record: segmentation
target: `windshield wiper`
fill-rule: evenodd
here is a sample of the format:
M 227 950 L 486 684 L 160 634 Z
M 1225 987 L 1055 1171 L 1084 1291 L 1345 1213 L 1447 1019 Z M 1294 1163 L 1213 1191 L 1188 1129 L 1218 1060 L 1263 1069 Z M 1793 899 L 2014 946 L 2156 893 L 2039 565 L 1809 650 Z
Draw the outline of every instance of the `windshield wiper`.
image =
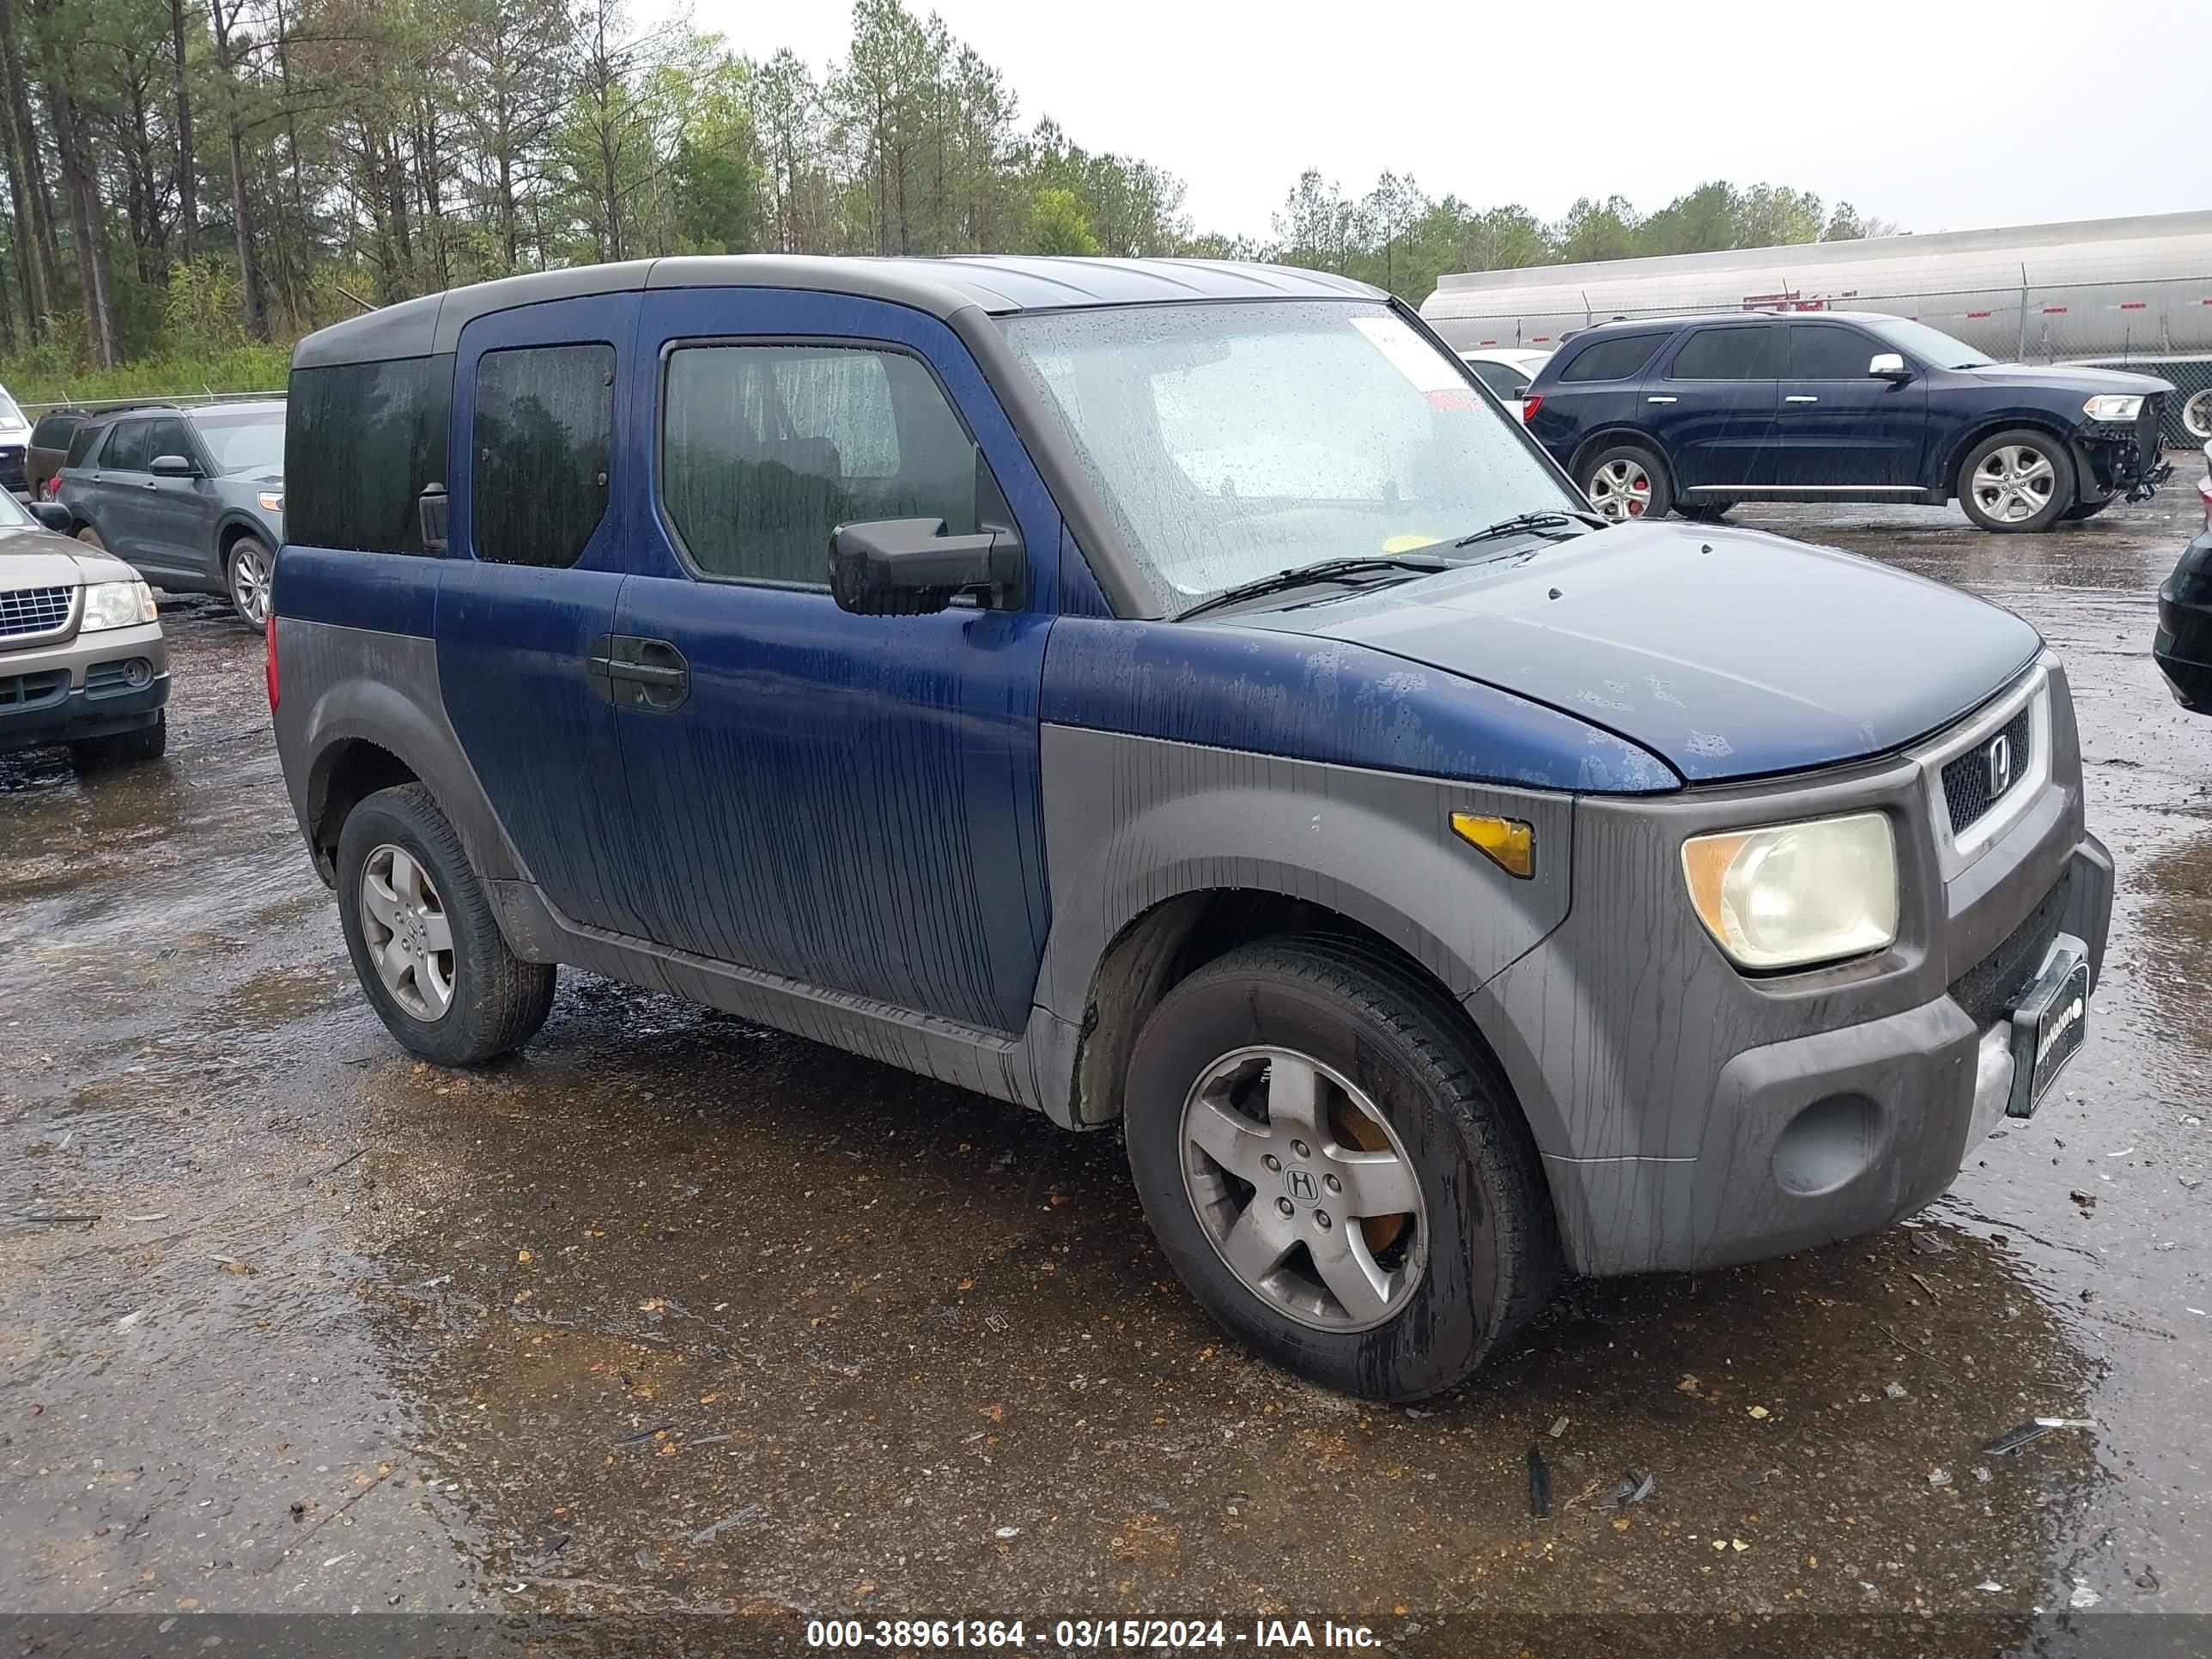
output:
M 1561 510 L 1546 510 L 1521 514 L 1504 519 L 1453 542 L 1454 548 L 1464 548 L 1475 544 L 1516 533 L 1562 528 L 1578 523 L 1601 529 L 1611 522 L 1594 514 Z
M 1451 568 L 1460 562 L 1435 555 L 1408 554 L 1340 558 L 1284 570 L 1228 588 L 1176 615 L 1179 622 L 1237 603 L 1310 585 L 1333 581 L 1358 586 L 1359 577 L 1395 573 L 1428 574 Z

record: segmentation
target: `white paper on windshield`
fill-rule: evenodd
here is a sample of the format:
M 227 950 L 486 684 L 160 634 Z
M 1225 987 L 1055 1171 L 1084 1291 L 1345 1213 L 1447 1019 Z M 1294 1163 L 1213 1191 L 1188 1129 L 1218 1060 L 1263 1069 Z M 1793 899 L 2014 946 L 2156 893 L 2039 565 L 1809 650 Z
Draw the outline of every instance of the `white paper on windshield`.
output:
M 1460 370 L 1395 315 L 1353 317 L 1348 320 L 1407 380 L 1439 407 L 1473 407 L 1475 401 Z

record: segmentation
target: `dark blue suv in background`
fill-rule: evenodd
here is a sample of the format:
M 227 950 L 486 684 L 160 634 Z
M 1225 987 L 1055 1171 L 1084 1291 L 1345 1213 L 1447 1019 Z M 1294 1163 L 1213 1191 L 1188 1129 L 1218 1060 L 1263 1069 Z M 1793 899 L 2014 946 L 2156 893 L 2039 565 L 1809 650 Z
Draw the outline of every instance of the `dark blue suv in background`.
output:
M 1747 500 L 1942 504 L 1955 497 L 1976 525 L 1996 532 L 2038 531 L 2096 514 L 2118 498 L 2146 499 L 2168 473 L 2159 450 L 2160 403 L 2174 387 L 2151 377 L 2099 369 L 2001 364 L 1938 331 L 1905 318 L 1829 311 L 1817 314 L 1748 313 L 1613 322 L 1577 332 L 1542 368 L 1525 398 L 1528 428 L 1608 519 L 1658 516 L 1671 509 L 1708 521 Z
M 1996 1124 L 2029 1114 L 2080 1041 L 2112 903 L 2112 863 L 2088 830 L 2067 676 L 2027 623 L 1961 592 L 1866 561 L 1744 530 L 1605 522 L 1419 318 L 1376 289 L 1322 273 L 1188 261 L 743 258 L 673 258 L 525 276 L 391 306 L 302 341 L 289 381 L 287 526 L 268 637 L 270 695 L 287 787 L 367 997 L 405 1049 L 440 1064 L 480 1063 L 526 1044 L 549 1015 L 562 963 L 670 993 L 1041 1111 L 1072 1130 L 1121 1125 L 1137 1193 L 1168 1259 L 1208 1309 L 1265 1355 L 1336 1387 L 1399 1400 L 1449 1387 L 1540 1307 L 1556 1274 L 1714 1267 L 1873 1230 L 1934 1200 Z

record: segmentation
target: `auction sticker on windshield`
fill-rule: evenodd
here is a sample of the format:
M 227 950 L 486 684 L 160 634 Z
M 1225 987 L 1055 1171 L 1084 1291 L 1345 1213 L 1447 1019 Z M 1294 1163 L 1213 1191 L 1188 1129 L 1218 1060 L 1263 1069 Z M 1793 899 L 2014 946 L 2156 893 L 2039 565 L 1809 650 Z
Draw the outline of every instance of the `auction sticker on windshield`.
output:
M 1470 409 L 1475 406 L 1475 397 L 1458 368 L 1395 315 L 1370 315 L 1350 318 L 1351 325 L 1368 339 L 1396 370 L 1439 409 Z

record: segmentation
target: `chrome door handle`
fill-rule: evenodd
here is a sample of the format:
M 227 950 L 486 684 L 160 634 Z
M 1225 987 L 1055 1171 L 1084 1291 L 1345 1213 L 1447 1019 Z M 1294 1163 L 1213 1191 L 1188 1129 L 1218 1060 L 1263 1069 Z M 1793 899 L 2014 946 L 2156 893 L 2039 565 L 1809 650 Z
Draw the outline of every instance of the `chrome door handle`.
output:
M 1647 398 L 1647 403 L 1657 404 L 1671 404 L 1679 401 L 1675 397 L 1669 395 L 1651 395 Z
M 1785 396 L 1784 402 L 1795 404 L 1811 404 L 1819 402 L 1817 396 L 1792 394 Z

